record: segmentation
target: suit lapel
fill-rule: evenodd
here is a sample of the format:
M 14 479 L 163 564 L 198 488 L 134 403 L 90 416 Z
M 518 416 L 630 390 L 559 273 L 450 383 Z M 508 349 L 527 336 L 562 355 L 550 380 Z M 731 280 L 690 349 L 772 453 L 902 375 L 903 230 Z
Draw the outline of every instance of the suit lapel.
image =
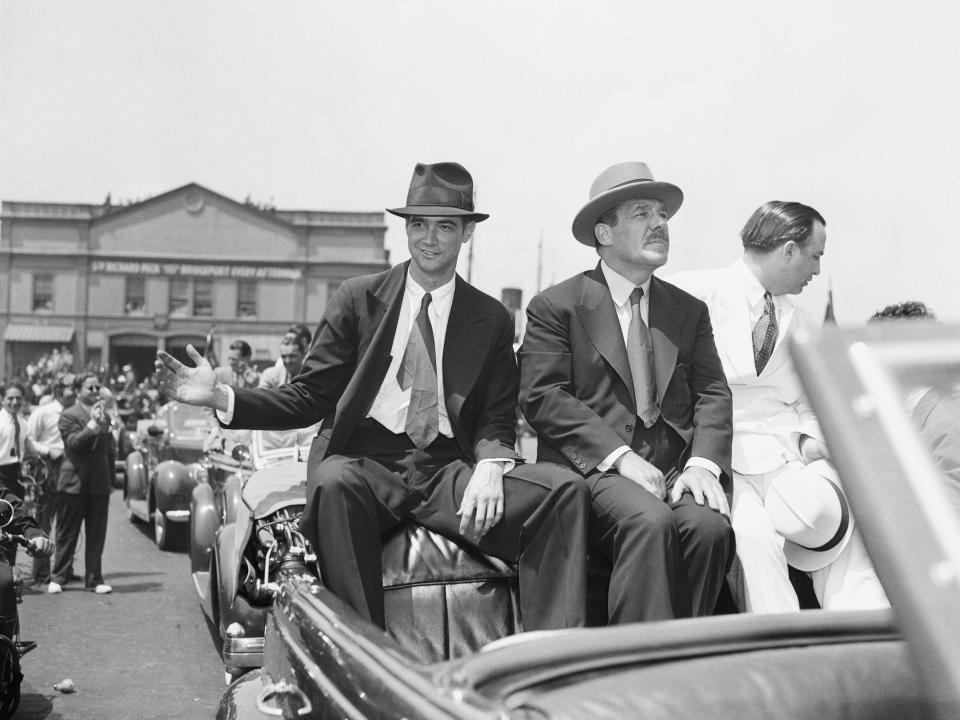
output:
M 658 403 L 662 403 L 667 387 L 674 372 L 678 350 L 678 345 L 674 339 L 679 336 L 686 314 L 686 307 L 676 304 L 672 296 L 658 278 L 653 275 L 650 286 L 649 321 L 651 337 L 653 345 L 654 363 Z
M 738 262 L 726 271 L 720 291 L 717 295 L 717 303 L 710 308 L 711 321 L 714 325 L 714 334 L 718 352 L 722 357 L 726 357 L 728 366 L 732 371 L 729 376 L 747 379 L 756 373 L 752 337 L 753 326 L 751 321 L 749 304 Z
M 592 272 L 586 273 L 580 297 L 575 305 L 575 310 L 592 343 L 598 352 L 615 371 L 629 391 L 630 396 L 634 397 L 633 381 L 623 337 L 616 310 L 602 271 L 599 264 Z
M 445 403 L 450 417 L 458 417 L 464 400 L 472 389 L 487 354 L 485 348 L 492 346 L 491 333 L 492 324 L 473 300 L 470 286 L 457 275 L 451 309 L 446 328 L 442 361 Z
M 339 414 L 349 407 L 352 411 L 348 414 L 362 417 L 369 411 L 391 361 L 391 350 L 403 298 L 408 262 L 394 268 L 379 286 L 368 288 L 366 292 L 366 313 L 359 343 L 357 369 L 338 404 Z

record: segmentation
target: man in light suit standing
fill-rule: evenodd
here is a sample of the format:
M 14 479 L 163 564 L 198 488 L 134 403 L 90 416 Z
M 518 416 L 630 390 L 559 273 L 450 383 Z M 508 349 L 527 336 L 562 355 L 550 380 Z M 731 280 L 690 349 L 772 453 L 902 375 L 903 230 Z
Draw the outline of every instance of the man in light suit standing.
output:
M 734 535 L 727 516 L 731 433 L 731 402 L 704 303 L 652 274 L 667 261 L 669 247 L 668 219 L 679 209 L 684 195 L 676 185 L 655 181 L 646 163 L 623 162 L 606 169 L 592 184 L 589 200 L 574 219 L 573 234 L 578 241 L 595 249 L 601 259 L 597 266 L 543 291 L 529 302 L 527 328 L 519 356 L 521 371 L 521 409 L 538 435 L 538 459 L 565 464 L 581 475 L 591 495 L 589 545 L 612 563 L 608 602 L 610 624 L 711 614 L 734 554 Z
M 733 490 L 732 517 L 742 575 L 735 567 L 730 577 L 734 598 L 743 610 L 762 613 L 799 611 L 799 601 L 789 577 L 783 537 L 778 534 L 764 506 L 766 493 L 777 478 L 799 468 L 813 473 L 825 463 L 812 463 L 828 456 L 816 418 L 807 402 L 792 364 L 787 339 L 808 324 L 794 299 L 820 270 L 820 260 L 825 251 L 825 220 L 817 210 L 797 202 L 770 201 L 755 211 L 741 232 L 744 255 L 727 268 L 673 274 L 669 280 L 705 301 L 709 307 L 718 350 L 733 396 Z M 817 548 L 822 571 L 849 547 L 850 532 L 828 547 Z M 842 580 L 829 586 L 843 586 Z

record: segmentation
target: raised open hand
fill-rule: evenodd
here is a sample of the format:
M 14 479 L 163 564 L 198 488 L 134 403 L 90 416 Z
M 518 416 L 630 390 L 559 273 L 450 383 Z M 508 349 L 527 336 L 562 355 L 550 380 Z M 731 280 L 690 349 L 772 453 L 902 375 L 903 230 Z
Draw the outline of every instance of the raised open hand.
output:
M 215 400 L 216 381 L 213 369 L 207 360 L 191 344 L 186 346 L 186 351 L 191 360 L 195 363 L 195 367 L 190 367 L 182 363 L 163 350 L 158 351 L 155 366 L 159 378 L 161 391 L 168 397 L 188 404 L 209 407 L 217 407 Z

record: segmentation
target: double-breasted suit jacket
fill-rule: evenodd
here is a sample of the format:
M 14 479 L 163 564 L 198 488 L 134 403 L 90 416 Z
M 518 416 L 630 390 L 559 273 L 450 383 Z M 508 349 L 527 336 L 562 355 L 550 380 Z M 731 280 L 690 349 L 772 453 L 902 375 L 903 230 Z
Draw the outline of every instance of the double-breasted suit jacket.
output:
M 540 438 L 538 458 L 566 464 L 587 476 L 617 447 L 631 444 L 637 418 L 637 408 L 626 350 L 616 311 L 600 265 L 546 290 L 531 301 L 528 310 L 528 324 L 519 359 L 522 367 L 521 393 L 524 413 Z M 716 353 L 708 310 L 702 302 L 654 276 L 650 283 L 649 326 L 653 347 L 657 399 L 664 421 L 683 439 L 685 450 L 674 466 L 681 470 L 684 462 L 691 455 L 712 460 L 721 468 L 724 487 L 729 492 L 731 416 L 729 391 Z
M 801 433 L 817 438 L 822 438 L 815 416 L 806 400 L 790 358 L 788 338 L 807 324 L 802 312 L 789 295 L 778 296 L 778 335 L 773 353 L 760 375 L 756 374 L 752 336 L 754 323 L 747 287 L 755 285 L 756 292 L 762 293 L 762 287 L 741 259 L 726 268 L 681 273 L 670 277 L 670 281 L 707 303 L 714 329 L 716 345 L 733 398 L 733 436 L 732 467 L 738 473 L 748 475 L 765 473 L 799 458 L 798 438 Z
M 267 390 L 235 388 L 234 413 L 230 428 L 293 429 L 324 421 L 311 449 L 310 471 L 327 456 L 341 452 L 360 421 L 367 416 L 391 362 L 391 350 L 403 296 L 408 264 L 404 263 L 382 273 L 350 279 L 341 284 L 327 308 L 300 373 L 289 384 Z M 521 459 L 515 450 L 518 371 L 512 347 L 514 325 L 503 305 L 472 287 L 457 276 L 443 354 L 444 400 L 455 439 L 464 459 L 472 463 L 487 458 Z
M 116 455 L 116 443 L 111 433 L 91 430 L 86 426 L 90 419 L 89 411 L 78 403 L 62 411 L 59 422 L 59 429 L 64 442 L 64 460 L 61 464 L 57 487 L 58 492 L 67 494 L 110 495 L 112 488 L 111 481 Z

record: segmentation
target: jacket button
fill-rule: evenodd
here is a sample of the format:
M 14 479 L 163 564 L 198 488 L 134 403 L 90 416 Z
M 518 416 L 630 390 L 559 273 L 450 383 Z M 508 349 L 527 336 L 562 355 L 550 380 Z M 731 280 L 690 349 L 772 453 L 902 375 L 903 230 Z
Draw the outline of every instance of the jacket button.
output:
M 627 424 L 625 428 L 627 432 L 632 432 L 633 428 L 634 427 L 630 424 Z

